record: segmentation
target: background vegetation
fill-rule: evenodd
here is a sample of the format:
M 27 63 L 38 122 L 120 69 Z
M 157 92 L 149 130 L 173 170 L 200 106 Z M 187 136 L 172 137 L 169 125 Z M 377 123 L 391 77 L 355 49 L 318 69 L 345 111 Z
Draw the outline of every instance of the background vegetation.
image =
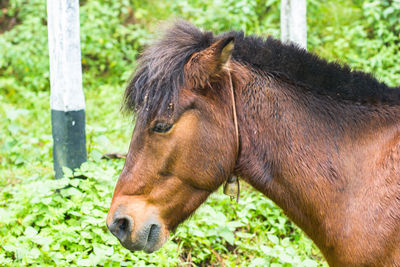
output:
M 83 80 L 87 106 L 87 140 L 89 161 L 79 171 L 89 178 L 85 180 L 66 178 L 54 181 L 52 167 L 52 145 L 49 103 L 49 72 L 45 0 L 1 0 L 0 5 L 0 251 L 0 266 L 41 265 L 73 265 L 86 266 L 95 265 L 118 266 L 158 265 L 165 266 L 187 265 L 266 266 L 315 266 L 326 265 L 320 253 L 308 238 L 269 200 L 246 185 L 239 204 L 232 203 L 220 192 L 213 194 L 192 218 L 180 226 L 169 242 L 158 252 L 148 255 L 141 252 L 132 253 L 123 248 L 106 229 L 105 220 L 113 189 L 123 164 L 122 160 L 110 161 L 102 160 L 101 155 L 106 152 L 127 150 L 133 124 L 131 118 L 122 116 L 119 111 L 122 92 L 135 66 L 136 59 L 144 45 L 157 35 L 160 20 L 182 17 L 206 29 L 220 32 L 232 29 L 241 29 L 248 34 L 273 35 L 279 38 L 279 0 L 190 0 L 186 1 L 138 0 L 80 0 Z M 377 78 L 391 85 L 400 84 L 400 0 L 308 0 L 308 49 L 326 58 L 348 64 L 354 68 L 374 73 Z

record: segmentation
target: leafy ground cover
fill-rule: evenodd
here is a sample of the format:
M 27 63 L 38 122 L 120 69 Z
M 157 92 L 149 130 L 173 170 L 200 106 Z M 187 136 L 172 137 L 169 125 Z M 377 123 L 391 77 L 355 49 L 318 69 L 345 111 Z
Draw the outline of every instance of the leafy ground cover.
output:
M 123 164 L 121 160 L 111 161 L 101 160 L 101 154 L 108 152 L 126 152 L 134 121 L 118 112 L 124 87 L 132 72 L 138 55 L 143 46 L 156 36 L 160 20 L 182 17 L 190 20 L 200 27 L 218 32 L 232 29 L 243 29 L 247 34 L 272 35 L 279 37 L 279 0 L 191 0 L 187 1 L 91 0 L 81 1 L 81 29 L 83 80 L 87 106 L 87 142 L 89 159 L 79 171 L 88 178 L 84 180 L 67 177 L 57 181 L 53 179 L 52 162 L 52 145 L 49 103 L 49 75 L 45 0 L 11 0 L 0 3 L 0 240 L 0 266 L 43 265 L 116 266 L 120 265 L 133 266 L 147 265 L 166 266 L 216 265 L 237 266 L 322 266 L 326 264 L 317 248 L 272 202 L 245 184 L 239 204 L 233 203 L 219 191 L 213 195 L 190 219 L 177 229 L 168 243 L 159 251 L 150 255 L 139 252 L 132 253 L 123 248 L 106 229 L 105 218 L 111 199 L 112 191 Z M 400 64 L 400 1 L 396 0 L 332 0 L 324 1 L 308 0 L 308 49 L 326 58 L 347 63 L 352 67 L 374 73 L 380 79 L 392 85 L 399 84 Z

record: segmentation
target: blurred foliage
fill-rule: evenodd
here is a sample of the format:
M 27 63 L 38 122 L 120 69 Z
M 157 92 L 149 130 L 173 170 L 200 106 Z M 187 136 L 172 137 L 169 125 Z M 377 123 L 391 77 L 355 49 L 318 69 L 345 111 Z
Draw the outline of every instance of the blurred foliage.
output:
M 89 266 L 103 265 L 142 266 L 151 264 L 161 266 L 182 265 L 186 263 L 213 264 L 224 262 L 229 265 L 240 265 L 248 261 L 250 266 L 268 265 L 270 263 L 281 263 L 287 266 L 318 266 L 317 262 L 307 258 L 317 253 L 312 244 L 294 225 L 285 218 L 282 212 L 269 200 L 252 191 L 246 191 L 240 203 L 232 202 L 220 192 L 211 196 L 207 202 L 182 226 L 174 233 L 169 242 L 158 252 L 151 254 L 140 252 L 131 253 L 120 245 L 116 238 L 109 233 L 105 224 L 105 220 L 115 181 L 109 177 L 116 177 L 122 168 L 122 161 L 112 162 L 96 160 L 83 164 L 77 175 L 83 174 L 87 179 L 71 179 L 72 171 L 65 169 L 66 177 L 55 181 L 49 171 L 46 175 L 33 174 L 25 178 L 23 183 L 3 189 L 0 196 L 0 239 L 2 246 L 0 253 L 0 264 L 16 266 L 34 264 L 64 266 L 68 265 Z
M 119 106 L 124 87 L 134 68 L 137 57 L 144 46 L 159 35 L 159 29 L 165 27 L 162 21 L 182 17 L 203 28 L 217 33 L 233 29 L 242 30 L 247 34 L 272 35 L 279 38 L 280 0 L 190 0 L 186 1 L 136 0 L 86 0 L 80 2 L 81 37 L 83 80 L 87 106 L 87 140 L 89 160 L 80 170 L 89 179 L 79 180 L 66 177 L 58 181 L 53 181 L 52 160 L 52 144 L 49 105 L 49 72 L 45 0 L 8 0 L 0 2 L 0 224 L 0 265 L 78 265 L 82 266 L 99 265 L 152 265 L 173 266 L 180 265 L 313 266 L 326 265 L 320 253 L 308 238 L 268 199 L 246 186 L 239 204 L 231 203 L 219 192 L 213 194 L 194 216 L 182 225 L 160 251 L 150 255 L 139 252 L 132 253 L 121 247 L 105 227 L 105 218 L 115 183 L 123 163 L 101 160 L 102 153 L 127 150 L 133 125 L 131 119 L 119 115 Z M 354 68 L 372 73 L 390 85 L 400 85 L 400 0 L 308 0 L 308 49 L 326 58 L 348 64 Z
M 393 86 L 400 84 L 400 0 L 370 0 L 366 1 L 358 0 L 349 1 L 341 0 L 337 1 L 327 1 L 322 4 L 318 4 L 317 1 L 309 1 L 308 18 L 308 44 L 310 49 L 323 57 L 348 64 L 353 68 L 374 74 L 379 79 Z

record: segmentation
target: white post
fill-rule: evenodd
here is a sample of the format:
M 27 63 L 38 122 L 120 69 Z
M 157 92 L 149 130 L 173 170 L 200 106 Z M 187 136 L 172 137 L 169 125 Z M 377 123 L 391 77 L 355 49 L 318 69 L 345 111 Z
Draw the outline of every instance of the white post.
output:
M 307 32 L 306 9 L 306 0 L 281 0 L 281 39 L 284 43 L 290 41 L 296 43 L 301 47 L 307 50 Z
M 54 145 L 53 150 L 54 167 L 57 179 L 63 177 L 62 167 L 64 166 L 72 169 L 79 168 L 81 164 L 86 160 L 85 115 L 85 102 L 82 87 L 82 76 L 80 42 L 79 7 L 79 0 L 47 0 L 48 32 L 48 36 L 50 63 L 50 77 L 51 91 L 50 102 L 52 117 L 52 128 Z

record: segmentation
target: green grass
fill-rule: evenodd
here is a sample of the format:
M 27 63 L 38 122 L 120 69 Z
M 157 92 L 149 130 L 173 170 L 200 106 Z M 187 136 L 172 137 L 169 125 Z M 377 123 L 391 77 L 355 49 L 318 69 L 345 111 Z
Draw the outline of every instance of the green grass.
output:
M 86 101 L 88 161 L 79 171 L 89 178 L 85 180 L 66 178 L 54 181 L 52 166 L 52 144 L 49 99 L 49 80 L 45 0 L 10 0 L 7 6 L 0 10 L 0 19 L 16 16 L 20 23 L 0 35 L 0 163 L 0 266 L 43 265 L 116 265 L 138 266 L 143 265 L 170 266 L 184 265 L 269 266 L 321 266 L 326 264 L 317 248 L 295 225 L 288 220 L 280 209 L 265 197 L 244 184 L 239 204 L 232 202 L 219 191 L 211 196 L 191 218 L 178 228 L 169 241 L 160 251 L 149 255 L 142 252 L 132 253 L 122 247 L 106 229 L 105 220 L 113 189 L 123 164 L 122 160 L 101 160 L 101 154 L 108 152 L 126 152 L 133 127 L 133 119 L 121 115 L 119 111 L 124 86 L 132 73 L 138 53 L 146 43 L 157 35 L 159 20 L 183 17 L 206 29 L 220 32 L 234 28 L 262 35 L 272 34 L 279 38 L 279 0 L 249 0 L 131 1 L 81 0 L 81 28 L 83 79 Z M 357 0 L 323 1 L 309 0 L 308 5 L 308 48 L 326 58 L 347 63 L 352 67 L 374 73 L 380 79 L 392 85 L 399 84 L 400 68 L 399 46 L 400 42 L 400 1 L 363 1 Z

